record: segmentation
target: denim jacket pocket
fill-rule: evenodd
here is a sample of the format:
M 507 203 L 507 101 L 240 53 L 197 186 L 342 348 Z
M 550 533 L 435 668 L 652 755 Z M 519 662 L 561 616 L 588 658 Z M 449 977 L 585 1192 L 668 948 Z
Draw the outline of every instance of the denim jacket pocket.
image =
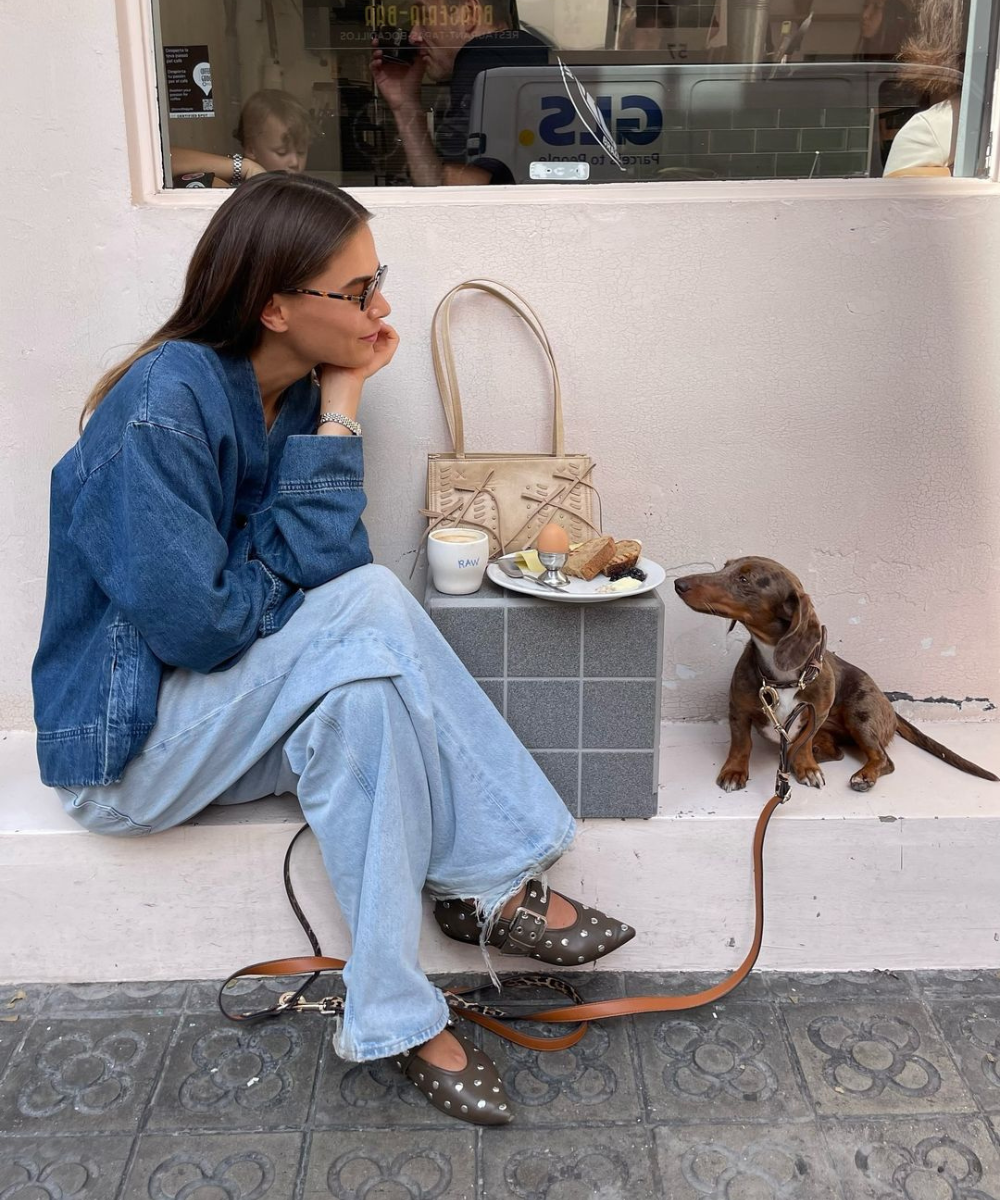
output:
M 106 627 L 110 651 L 105 719 L 104 778 L 108 783 L 120 777 L 132 743 L 136 713 L 137 684 L 139 667 L 139 634 L 135 626 L 119 618 Z

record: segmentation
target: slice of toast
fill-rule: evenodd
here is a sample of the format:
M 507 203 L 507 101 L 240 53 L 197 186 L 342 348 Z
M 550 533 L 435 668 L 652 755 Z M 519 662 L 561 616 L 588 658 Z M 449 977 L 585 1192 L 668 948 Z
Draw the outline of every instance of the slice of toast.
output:
M 635 566 L 641 554 L 642 548 L 641 543 L 635 540 L 616 540 L 614 554 L 611 560 L 603 570 L 605 574 L 611 574 L 620 571 L 627 570 Z
M 582 543 L 570 553 L 562 570 L 568 575 L 591 580 L 604 569 L 614 556 L 615 542 L 611 535 L 589 540 Z

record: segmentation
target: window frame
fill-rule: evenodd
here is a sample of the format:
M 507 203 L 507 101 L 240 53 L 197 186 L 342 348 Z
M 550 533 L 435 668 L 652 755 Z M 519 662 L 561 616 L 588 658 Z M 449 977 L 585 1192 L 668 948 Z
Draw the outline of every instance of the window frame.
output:
M 1000 105 L 997 101 L 1000 84 L 1000 54 L 997 71 L 991 82 L 993 98 L 990 108 L 990 143 L 993 147 L 988 178 L 946 178 L 680 181 L 519 185 L 490 187 L 462 186 L 436 187 L 356 187 L 350 192 L 369 208 L 455 203 L 493 206 L 534 204 L 622 204 L 706 201 L 729 203 L 734 201 L 880 199 L 897 204 L 901 199 L 943 199 L 1000 194 Z M 116 0 L 128 156 L 133 205 L 159 208 L 214 209 L 226 199 L 230 189 L 189 190 L 166 188 L 163 175 L 161 117 L 156 65 L 154 0 Z

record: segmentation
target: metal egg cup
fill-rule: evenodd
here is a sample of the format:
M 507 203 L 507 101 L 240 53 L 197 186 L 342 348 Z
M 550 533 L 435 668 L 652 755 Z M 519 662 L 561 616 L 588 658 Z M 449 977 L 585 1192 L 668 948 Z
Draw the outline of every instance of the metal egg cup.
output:
M 568 557 L 567 553 L 560 553 L 537 551 L 539 560 L 545 569 L 545 573 L 538 580 L 544 585 L 560 588 L 569 587 L 570 579 L 563 573 L 562 569 Z

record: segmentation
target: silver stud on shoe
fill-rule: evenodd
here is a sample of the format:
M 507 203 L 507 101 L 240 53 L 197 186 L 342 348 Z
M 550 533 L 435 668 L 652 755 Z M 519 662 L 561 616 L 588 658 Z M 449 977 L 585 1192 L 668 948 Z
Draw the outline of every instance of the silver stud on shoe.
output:
M 580 930 L 580 937 L 585 938 L 589 936 L 588 931 L 584 930 Z
M 468 1106 L 462 1104 L 461 1108 L 461 1112 L 466 1113 L 468 1112 Z
M 580 964 L 581 963 L 585 961 L 585 957 L 581 955 L 581 957 L 580 955 L 577 960 Z
M 456 1091 L 461 1092 L 464 1088 L 464 1084 L 460 1082 L 454 1085 Z
M 561 940 L 561 945 L 566 946 L 570 945 L 569 944 L 569 940 L 568 938 L 564 938 L 562 939 Z
M 602 953 L 605 949 L 605 944 L 600 944 L 598 947 L 598 951 Z
M 434 1090 L 438 1090 L 439 1086 L 439 1081 L 435 1080 L 436 1081 L 432 1081 L 432 1089 Z

